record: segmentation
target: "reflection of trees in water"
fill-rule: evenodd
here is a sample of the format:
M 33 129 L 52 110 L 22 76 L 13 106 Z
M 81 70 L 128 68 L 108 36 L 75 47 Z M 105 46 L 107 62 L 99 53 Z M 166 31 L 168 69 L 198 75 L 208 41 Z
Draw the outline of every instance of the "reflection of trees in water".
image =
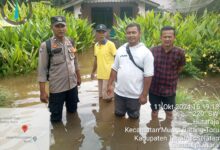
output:
M 53 150 L 78 150 L 80 147 L 84 139 L 84 135 L 82 133 L 81 121 L 78 115 L 78 113 L 70 114 L 67 113 L 66 117 L 67 121 L 65 125 L 62 122 L 53 124 L 52 134 L 54 138 L 54 142 L 51 146 L 50 149 Z

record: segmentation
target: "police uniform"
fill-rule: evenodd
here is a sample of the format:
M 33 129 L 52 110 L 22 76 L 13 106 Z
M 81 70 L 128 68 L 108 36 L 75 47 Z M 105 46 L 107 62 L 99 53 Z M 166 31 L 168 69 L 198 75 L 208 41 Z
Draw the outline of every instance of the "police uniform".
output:
M 50 91 L 49 100 L 49 106 L 51 114 L 51 121 L 60 121 L 62 117 L 62 111 L 64 102 L 66 103 L 66 107 L 68 112 L 75 112 L 77 108 L 77 102 L 79 101 L 78 97 L 77 82 L 77 76 L 76 71 L 79 70 L 77 59 L 74 54 L 76 51 L 70 40 L 66 36 L 63 42 L 61 42 L 54 36 L 50 38 L 51 44 L 51 52 L 50 59 L 48 54 L 46 46 L 46 42 L 43 42 L 40 47 L 39 52 L 38 76 L 38 82 L 46 82 L 47 80 L 48 65 L 50 60 L 49 77 L 49 93 Z M 52 26 L 55 23 L 61 23 L 59 22 L 65 23 L 65 18 L 61 16 L 51 17 Z
M 69 90 L 76 86 L 77 84 L 77 78 L 76 73 L 75 71 L 79 69 L 78 67 L 78 63 L 74 53 L 74 49 L 69 39 L 65 37 L 65 44 L 61 43 L 54 37 L 53 37 L 49 40 L 51 40 L 51 53 L 52 55 L 50 60 L 49 77 L 49 89 L 50 93 L 57 93 Z M 39 70 L 38 81 L 41 82 L 47 82 L 48 60 L 49 59 L 46 47 L 46 41 L 41 44 L 39 55 Z

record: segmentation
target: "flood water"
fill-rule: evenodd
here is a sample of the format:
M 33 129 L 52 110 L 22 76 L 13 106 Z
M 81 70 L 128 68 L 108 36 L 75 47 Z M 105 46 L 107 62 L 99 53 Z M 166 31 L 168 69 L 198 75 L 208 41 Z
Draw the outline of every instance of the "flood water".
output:
M 108 103 L 98 99 L 98 92 L 97 81 L 92 81 L 89 79 L 89 75 L 92 69 L 93 61 L 93 52 L 89 51 L 79 56 L 80 67 L 83 81 L 79 89 L 79 95 L 80 101 L 78 105 L 78 112 L 74 114 L 66 114 L 65 108 L 63 114 L 63 122 L 51 125 L 51 144 L 50 149 L 54 150 L 130 150 L 205 150 L 218 149 L 220 141 L 220 136 L 218 131 L 215 131 L 214 134 L 204 136 L 198 131 L 193 130 L 194 125 L 186 121 L 184 114 L 174 110 L 174 120 L 170 123 L 165 121 L 165 115 L 163 110 L 159 111 L 159 121 L 155 122 L 151 121 L 151 111 L 149 103 L 142 105 L 139 120 L 128 119 L 128 117 L 122 118 L 118 118 L 114 116 L 114 102 Z M 46 104 L 40 104 L 38 84 L 36 80 L 36 73 L 34 72 L 28 75 L 23 75 L 16 77 L 9 77 L 0 80 L 0 85 L 14 94 L 14 101 L 12 107 L 47 107 Z M 220 77 L 205 78 L 204 81 L 198 81 L 194 79 L 188 78 L 180 80 L 180 84 L 179 87 L 190 90 L 199 89 L 201 96 L 207 95 L 214 96 L 213 95 L 220 97 Z M 150 126 L 145 125 L 150 122 Z M 155 130 L 160 128 L 165 130 Z

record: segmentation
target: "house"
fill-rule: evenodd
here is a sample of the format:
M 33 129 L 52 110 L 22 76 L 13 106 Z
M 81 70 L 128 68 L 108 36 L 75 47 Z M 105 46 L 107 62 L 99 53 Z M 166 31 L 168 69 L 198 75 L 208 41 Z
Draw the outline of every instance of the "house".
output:
M 134 17 L 138 15 L 145 15 L 146 11 L 146 10 L 150 10 L 158 7 L 160 5 L 149 0 L 70 0 L 67 2 L 61 6 L 61 8 L 74 13 L 75 17 L 87 18 L 90 23 L 94 23 L 94 25 L 102 23 L 107 25 L 108 28 L 111 29 L 113 25 L 116 25 L 116 22 L 114 18 L 114 14 L 115 14 L 123 19 L 125 16 L 130 17 Z

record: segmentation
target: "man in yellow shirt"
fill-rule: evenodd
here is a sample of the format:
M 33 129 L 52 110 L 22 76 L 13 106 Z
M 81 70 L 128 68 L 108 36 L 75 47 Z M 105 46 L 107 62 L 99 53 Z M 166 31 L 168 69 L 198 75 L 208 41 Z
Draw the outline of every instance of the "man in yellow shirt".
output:
M 97 70 L 98 87 L 99 93 L 99 98 L 103 98 L 102 99 L 107 101 L 107 102 L 111 101 L 114 95 L 107 95 L 107 85 L 110 75 L 112 65 L 114 62 L 114 57 L 116 53 L 116 49 L 115 44 L 111 41 L 106 39 L 107 28 L 104 24 L 100 24 L 96 26 L 96 34 L 97 42 L 94 47 L 94 56 L 95 56 L 93 68 L 91 75 L 91 79 L 94 79 L 96 70 Z

